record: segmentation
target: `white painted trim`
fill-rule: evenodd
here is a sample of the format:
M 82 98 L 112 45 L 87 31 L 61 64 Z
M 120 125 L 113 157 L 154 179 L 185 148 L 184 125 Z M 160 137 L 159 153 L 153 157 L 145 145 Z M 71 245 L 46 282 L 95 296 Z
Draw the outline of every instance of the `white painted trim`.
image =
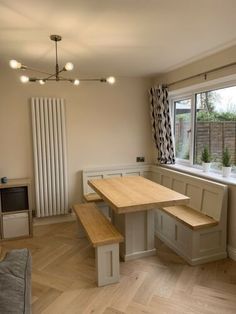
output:
M 49 217 L 34 218 L 33 221 L 33 226 L 43 225 L 47 225 L 59 223 L 75 221 L 76 219 L 76 217 L 74 213 L 70 213 L 72 214 L 65 215 L 61 215 Z
M 142 251 L 130 254 L 126 254 L 126 255 L 120 257 L 126 262 L 127 261 L 133 260 L 139 258 L 147 257 L 151 256 L 155 256 L 156 254 L 156 248 L 153 249 L 144 251 Z
M 208 255 L 204 257 L 193 259 L 192 258 L 191 265 L 193 266 L 206 263 L 216 261 L 218 260 L 227 258 L 227 253 L 225 252 L 221 252 L 223 253 L 218 253 L 210 255 Z
M 188 98 L 191 102 L 191 117 L 190 126 L 191 130 L 190 135 L 190 141 L 189 158 L 188 160 L 177 158 L 176 157 L 176 162 L 181 163 L 179 164 L 191 165 L 193 164 L 193 160 L 194 154 L 193 150 L 195 134 L 195 97 L 194 93 L 190 92 L 188 93 L 173 97 L 170 99 L 171 109 L 171 115 L 172 113 L 171 119 L 173 122 L 172 124 L 173 134 L 175 129 L 175 102 L 183 100 L 188 100 Z M 175 134 L 172 135 L 175 139 Z M 175 153 L 176 155 L 176 150 Z
M 101 166 L 88 168 L 84 168 L 83 171 L 83 172 L 90 173 L 88 172 L 103 171 L 108 171 L 113 170 L 117 171 L 120 170 L 133 169 L 137 169 L 137 168 L 141 170 L 149 170 L 149 167 L 152 165 L 148 163 L 136 163 L 134 164 L 127 164 L 119 165 Z
M 202 168 L 198 168 L 193 166 L 189 166 L 177 164 L 173 165 L 161 165 L 161 167 L 163 167 L 167 168 L 171 170 L 177 171 L 182 173 L 186 173 L 198 177 L 206 178 L 205 179 L 213 181 L 218 182 L 229 185 L 236 185 L 236 176 L 233 174 L 230 175 L 230 177 L 223 177 L 221 173 L 212 171 L 207 172 L 203 172 Z M 155 170 L 151 170 L 154 171 L 155 173 Z
M 236 261 L 236 248 L 231 247 L 233 246 L 228 245 L 227 247 L 229 258 L 230 258 L 235 261 Z

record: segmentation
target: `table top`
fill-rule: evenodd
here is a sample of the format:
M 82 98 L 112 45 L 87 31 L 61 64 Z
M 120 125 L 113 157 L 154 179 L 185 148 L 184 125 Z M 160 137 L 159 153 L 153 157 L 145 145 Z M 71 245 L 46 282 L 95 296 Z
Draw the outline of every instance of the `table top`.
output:
M 91 188 L 104 199 L 115 212 L 119 214 L 153 209 L 159 207 L 188 204 L 189 197 L 186 196 L 140 176 L 126 176 L 124 177 L 117 177 L 102 179 L 97 179 L 89 180 L 88 183 Z

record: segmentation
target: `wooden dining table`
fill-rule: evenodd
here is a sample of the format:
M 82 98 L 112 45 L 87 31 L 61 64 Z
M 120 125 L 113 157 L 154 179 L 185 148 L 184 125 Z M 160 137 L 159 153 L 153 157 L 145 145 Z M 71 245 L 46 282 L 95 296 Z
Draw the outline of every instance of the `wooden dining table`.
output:
M 145 178 L 140 176 L 126 176 L 122 177 L 116 177 L 100 179 L 93 179 L 88 181 L 89 186 L 105 201 L 112 210 L 112 222 L 124 237 L 125 241 L 120 244 L 120 255 L 124 261 L 156 254 L 155 241 L 155 218 L 154 216 L 155 208 L 167 206 L 180 205 L 188 203 L 189 197 L 172 190 Z

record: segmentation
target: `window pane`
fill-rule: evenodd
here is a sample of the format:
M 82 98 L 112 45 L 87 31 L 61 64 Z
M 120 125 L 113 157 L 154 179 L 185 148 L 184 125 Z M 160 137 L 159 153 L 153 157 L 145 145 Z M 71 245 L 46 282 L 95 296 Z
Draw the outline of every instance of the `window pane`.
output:
M 190 150 L 191 127 L 191 99 L 184 99 L 186 100 L 181 100 L 177 101 L 174 103 L 175 115 L 175 143 L 176 157 L 181 159 L 188 160 L 189 160 Z
M 201 154 L 204 147 L 208 147 L 211 155 L 214 162 L 220 163 L 222 159 L 222 152 L 227 147 L 231 154 L 231 160 L 235 165 L 235 161 L 236 153 L 235 155 L 236 127 L 236 86 L 232 87 L 196 94 L 196 118 L 194 162 L 200 164 L 201 162 Z

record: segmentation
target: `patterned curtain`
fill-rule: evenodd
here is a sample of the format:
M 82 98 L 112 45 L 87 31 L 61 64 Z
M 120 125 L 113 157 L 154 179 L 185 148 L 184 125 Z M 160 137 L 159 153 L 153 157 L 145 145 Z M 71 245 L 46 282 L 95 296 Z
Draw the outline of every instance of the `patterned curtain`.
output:
M 151 113 L 152 132 L 154 141 L 157 149 L 158 155 L 157 159 L 159 164 L 175 164 L 175 159 L 173 142 L 171 126 L 170 113 L 168 97 L 168 89 L 160 84 L 158 87 L 154 87 L 149 90 L 151 107 L 150 109 Z

